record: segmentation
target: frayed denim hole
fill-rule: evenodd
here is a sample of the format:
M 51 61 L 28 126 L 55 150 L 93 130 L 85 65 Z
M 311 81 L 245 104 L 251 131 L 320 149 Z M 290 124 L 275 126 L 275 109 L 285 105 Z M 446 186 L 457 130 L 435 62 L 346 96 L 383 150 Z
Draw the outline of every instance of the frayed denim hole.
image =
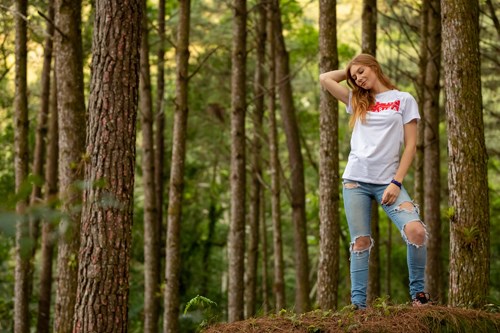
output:
M 402 212 L 411 213 L 415 212 L 418 214 L 419 214 L 419 210 L 417 205 L 414 202 L 410 201 L 405 201 L 401 203 L 395 208 L 394 209 L 395 212 Z M 408 206 L 411 205 L 411 207 Z
M 352 182 L 348 181 L 348 182 L 343 183 L 344 188 L 347 189 L 355 189 L 360 187 L 359 183 L 357 182 Z
M 406 244 L 419 248 L 423 247 L 427 245 L 428 238 L 429 236 L 427 228 L 424 222 L 420 220 L 411 220 L 413 221 L 409 221 L 403 225 L 401 232 L 402 237 Z M 405 232 L 405 229 L 408 224 L 414 222 L 419 222 L 423 227 L 425 231 L 425 236 L 423 244 L 415 244 L 409 241 L 409 240 Z
M 368 251 L 370 253 L 374 245 L 374 241 L 372 237 L 369 235 L 359 235 L 361 236 L 356 236 L 354 239 L 350 244 L 350 249 L 351 255 L 354 254 L 360 255 Z M 368 248 L 360 250 L 353 250 L 356 240 L 361 237 L 369 237 L 370 241 L 370 244 Z

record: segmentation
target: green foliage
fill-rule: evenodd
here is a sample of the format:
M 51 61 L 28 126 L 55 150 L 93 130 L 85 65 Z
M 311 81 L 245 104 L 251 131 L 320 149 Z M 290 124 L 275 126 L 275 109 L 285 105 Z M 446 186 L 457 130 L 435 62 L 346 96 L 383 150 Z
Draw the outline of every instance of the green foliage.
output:
M 185 317 L 188 313 L 188 311 L 194 311 L 191 308 L 195 307 L 202 311 L 203 319 L 198 325 L 199 329 L 201 329 L 217 321 L 220 317 L 220 311 L 218 307 L 217 303 L 201 295 L 197 295 L 197 296 L 188 301 L 183 313 Z M 182 317 L 181 319 L 181 326 L 182 324 Z
M 197 307 L 205 309 L 208 309 L 217 308 L 217 303 L 216 303 L 209 299 L 203 296 L 197 295 L 197 296 L 191 299 L 186 305 L 184 310 L 184 314 L 187 314 L 191 307 Z
M 342 64 L 347 62 L 355 56 L 357 52 L 351 45 L 340 42 L 339 42 L 337 50 L 339 59 L 339 62 Z M 344 68 L 344 66 L 339 66 L 340 68 Z
M 77 267 L 77 259 L 78 259 L 76 254 L 75 253 L 71 253 L 68 259 L 68 261 L 67 265 L 72 269 L 76 269 Z
M 381 314 L 385 315 L 386 316 L 390 314 L 389 300 L 390 296 L 389 295 L 385 295 L 387 296 L 377 298 L 373 301 L 372 306 L 375 310 L 376 309 L 380 310 Z
M 315 60 L 316 55 L 318 54 L 319 48 L 318 42 L 319 38 L 319 33 L 316 27 L 312 24 L 308 24 L 304 22 L 299 28 L 294 30 L 287 39 L 287 46 L 291 55 L 291 63 L 302 63 L 306 61 L 310 61 Z
M 450 206 L 447 211 L 447 217 L 449 220 L 453 220 L 455 215 L 455 207 Z
M 497 302 L 485 304 L 483 307 L 483 310 L 487 312 L 494 313 L 500 313 L 500 302 L 497 301 Z
M 477 226 L 473 226 L 467 227 L 463 226 L 465 227 L 457 228 L 457 231 L 460 235 L 465 244 L 469 245 L 473 244 L 480 235 L 480 230 Z
M 280 0 L 280 5 L 281 17 L 283 24 L 283 29 L 285 34 L 290 31 L 296 28 L 298 21 L 302 21 L 304 18 L 303 3 L 297 0 L 290 0 L 282 3 Z
M 0 332 L 9 332 L 11 329 L 13 314 L 14 302 L 14 296 L 13 298 L 14 291 L 13 287 L 14 283 L 14 273 L 15 267 L 13 258 L 14 252 L 13 250 L 14 246 L 12 237 L 5 236 L 1 231 L 0 233 Z M 1 217 L 0 220 L 4 220 Z M 3 221 L 0 224 L 2 226 Z

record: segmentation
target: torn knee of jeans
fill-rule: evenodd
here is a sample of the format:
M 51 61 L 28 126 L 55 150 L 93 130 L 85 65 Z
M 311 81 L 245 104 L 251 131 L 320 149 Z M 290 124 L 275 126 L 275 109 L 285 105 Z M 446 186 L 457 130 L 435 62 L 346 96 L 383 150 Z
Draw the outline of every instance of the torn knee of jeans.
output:
M 398 205 L 395 209 L 396 212 L 404 212 L 411 213 L 415 212 L 418 214 L 419 214 L 419 210 L 418 205 L 411 201 L 405 201 Z
M 351 253 L 359 254 L 363 253 L 367 251 L 370 252 L 373 246 L 374 242 L 373 238 L 372 237 L 368 235 L 363 235 L 365 236 L 357 236 L 351 243 L 350 249 Z M 366 238 L 368 239 L 370 243 L 369 242 L 368 246 L 364 247 L 361 249 L 356 249 L 355 251 L 354 247 L 356 243 L 357 240 L 361 238 Z
M 401 231 L 402 236 L 405 242 L 409 245 L 415 246 L 417 248 L 421 248 L 419 247 L 425 246 L 428 238 L 428 232 L 425 224 L 420 220 L 415 220 L 409 222 L 404 225 Z M 423 234 L 420 234 L 417 230 L 417 233 L 419 233 L 415 236 L 423 239 L 423 240 L 417 244 L 416 242 L 412 242 L 408 237 L 405 230 L 408 224 L 410 224 L 411 223 L 420 223 L 420 224 L 423 228 Z
M 358 182 L 345 182 L 344 184 L 344 188 L 347 189 L 351 189 L 358 188 L 360 186 Z

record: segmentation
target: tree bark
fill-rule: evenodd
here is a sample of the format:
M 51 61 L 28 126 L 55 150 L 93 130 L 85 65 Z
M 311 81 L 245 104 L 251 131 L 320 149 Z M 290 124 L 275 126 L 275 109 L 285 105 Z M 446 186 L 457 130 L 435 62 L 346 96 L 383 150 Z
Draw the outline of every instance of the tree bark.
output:
M 320 249 L 318 269 L 317 295 L 319 307 L 323 310 L 335 309 L 337 305 L 339 276 L 339 235 L 340 231 L 339 204 L 339 158 L 338 135 L 338 102 L 327 92 L 322 90 L 320 96 L 320 227 Z M 320 0 L 320 16 L 319 20 L 320 32 L 319 42 L 320 50 L 320 73 L 333 70 L 338 68 L 336 17 L 336 1 Z
M 54 227 L 58 221 L 50 220 L 43 220 L 42 225 L 40 271 L 40 282 L 38 312 L 37 333 L 46 333 L 50 332 L 50 317 L 52 292 L 53 272 L 53 261 L 55 241 L 56 240 Z M 54 72 L 51 88 L 50 108 L 48 136 L 46 160 L 45 179 L 46 180 L 44 196 L 45 204 L 54 209 L 56 208 L 58 188 L 58 121 L 56 76 Z
M 377 45 L 376 41 L 377 33 L 377 0 L 363 0 L 362 23 L 362 52 L 370 54 L 376 57 L 376 51 Z
M 166 270 L 166 284 L 164 294 L 164 321 L 163 332 L 168 333 L 177 333 L 179 329 L 178 317 L 180 304 L 179 295 L 181 257 L 180 252 L 181 245 L 180 232 L 182 213 L 182 202 L 184 182 L 184 170 L 186 151 L 186 142 L 188 111 L 188 77 L 190 18 L 190 0 L 179 0 L 179 18 L 177 38 L 176 57 L 177 72 L 176 83 L 176 96 L 173 135 L 172 166 L 169 189 L 168 227 L 166 247 L 167 251 Z
M 378 204 L 375 200 L 371 200 L 371 237 L 374 239 L 375 243 L 370 252 L 369 265 L 369 276 L 367 290 L 367 303 L 371 304 L 376 298 L 381 296 L 381 288 L 380 277 L 381 273 L 380 250 L 380 229 L 379 225 L 380 221 L 378 208 Z
M 207 238 L 203 245 L 203 251 L 202 264 L 203 270 L 201 273 L 203 277 L 202 282 L 200 288 L 200 295 L 207 295 L 209 291 L 209 282 L 211 277 L 210 264 L 210 257 L 214 243 L 213 240 L 215 236 L 217 222 L 221 212 L 220 207 L 216 201 L 216 198 L 211 197 L 208 210 L 208 233 Z
M 440 193 L 441 189 L 440 176 L 439 120 L 440 110 L 439 104 L 440 84 L 441 46 L 441 9 L 439 0 L 431 0 L 428 13 L 427 61 L 426 69 L 423 112 L 425 121 L 424 138 L 424 204 L 425 210 L 424 215 L 428 230 L 426 278 L 426 290 L 436 299 L 442 300 L 444 296 L 442 288 L 442 275 L 441 248 L 442 239 L 441 234 Z
M 386 294 L 390 296 L 391 295 L 392 273 L 392 232 L 393 224 L 389 222 L 388 227 L 388 237 L 386 243 Z
M 14 140 L 15 152 L 14 162 L 15 176 L 15 186 L 16 194 L 21 195 L 20 191 L 27 178 L 28 173 L 29 155 L 28 138 L 29 122 L 28 118 L 27 63 L 27 0 L 15 0 L 15 7 L 16 14 L 14 19 L 16 35 L 15 40 L 15 74 L 14 129 L 15 136 Z M 14 312 L 14 333 L 28 333 L 30 328 L 29 321 L 29 282 L 30 284 L 29 276 L 31 247 L 29 244 L 29 226 L 24 215 L 27 207 L 27 198 L 19 198 L 16 204 L 16 212 L 18 215 L 18 219 L 16 227 L 16 239 L 15 256 L 16 264 L 15 269 Z
M 55 80 L 55 74 L 53 82 L 50 81 L 52 59 L 54 28 L 53 23 L 48 23 L 47 28 L 47 36 L 45 40 L 44 55 L 44 64 L 42 72 L 42 90 L 41 113 L 47 114 L 46 127 L 46 132 L 48 132 L 45 159 L 45 184 L 44 203 L 54 209 L 54 205 L 51 202 L 57 194 L 58 142 L 58 125 Z M 40 277 L 37 328 L 37 333 L 48 333 L 50 330 L 50 307 L 51 297 L 52 275 L 53 247 L 54 249 L 52 220 L 42 220 L 42 226 L 41 244 Z M 54 1 L 50 0 L 48 6 L 48 17 L 52 22 L 54 19 Z
M 302 313 L 308 311 L 310 307 L 309 294 L 309 265 L 307 241 L 306 219 L 305 208 L 305 188 L 303 160 L 299 138 L 299 130 L 296 119 L 291 82 L 289 63 L 289 55 L 286 49 L 281 18 L 280 4 L 277 0 L 273 0 L 275 10 L 273 20 L 276 45 L 276 72 L 278 83 L 278 88 L 281 106 L 281 112 L 288 149 L 291 174 L 290 179 L 291 183 L 292 217 L 294 229 L 295 265 L 296 279 L 295 302 L 295 309 L 297 313 Z
M 371 217 L 371 236 L 374 242 L 369 259 L 369 275 L 367 293 L 367 302 L 371 303 L 375 298 L 380 296 L 380 245 L 379 220 L 378 203 L 372 198 Z M 377 30 L 377 0 L 363 0 L 362 25 L 362 52 L 376 56 L 377 42 L 376 44 Z
M 81 193 L 77 188 L 77 182 L 83 180 L 83 170 L 82 157 L 85 151 L 85 110 L 83 72 L 83 60 L 81 30 L 81 1 L 72 2 L 61 0 L 55 0 L 55 24 L 60 32 L 55 35 L 55 70 L 57 74 L 57 95 L 59 138 L 59 182 L 63 216 L 60 222 L 59 229 L 60 236 L 58 246 L 57 267 L 58 271 L 55 314 L 54 331 L 64 333 L 69 333 L 73 331 L 73 321 L 77 287 L 79 236 L 81 212 L 77 207 L 81 202 Z
M 158 333 L 159 306 L 160 280 L 160 251 L 159 253 L 160 235 L 157 227 L 156 190 L 155 186 L 153 122 L 153 105 L 152 101 L 150 67 L 149 56 L 149 41 L 148 20 L 147 15 L 143 15 L 141 27 L 141 37 L 140 64 L 141 68 L 140 72 L 139 91 L 140 114 L 142 138 L 142 173 L 144 197 L 144 286 L 144 332 L 149 333 Z M 147 0 L 142 0 L 143 13 L 146 13 L 147 7 Z
M 273 290 L 275 297 L 275 311 L 278 312 L 286 308 L 284 273 L 283 248 L 281 221 L 281 195 L 280 172 L 280 166 L 278 150 L 278 137 L 276 117 L 276 72 L 275 61 L 269 61 L 268 66 L 268 87 L 269 132 L 268 137 L 269 137 L 271 188 L 271 206 L 273 237 L 273 257 L 274 277 Z M 269 51 L 269 59 L 275 59 L 276 54 L 275 49 L 275 43 L 273 23 L 274 18 L 274 6 L 270 0 L 267 4 L 267 12 L 268 18 L 267 22 Z
M 133 198 L 135 155 L 135 128 L 137 113 L 140 58 L 139 51 L 140 47 L 142 6 L 140 0 L 119 0 L 108 1 L 96 0 L 92 55 L 92 73 L 89 102 L 88 142 L 86 156 L 85 179 L 87 186 L 84 190 L 81 235 L 81 245 L 79 255 L 79 279 L 75 317 L 74 333 L 93 332 L 127 332 L 128 322 L 129 266 L 131 242 L 131 228 L 133 216 Z
M 164 90 L 165 82 L 164 78 L 165 72 L 165 63 L 164 59 L 165 55 L 165 0 L 159 0 L 158 17 L 158 49 L 157 80 L 156 89 L 157 93 L 156 97 L 155 124 L 156 125 L 154 138 L 155 142 L 155 164 L 154 168 L 155 174 L 155 192 L 157 214 L 156 229 L 159 239 L 158 253 L 159 261 L 160 282 L 161 282 L 164 270 L 162 263 L 164 263 L 164 246 L 166 243 L 166 234 L 163 221 L 164 215 L 165 171 L 165 124 L 164 101 Z
M 228 307 L 228 321 L 233 322 L 243 319 L 244 311 L 244 262 L 245 240 L 245 177 L 245 165 L 246 161 L 245 146 L 246 86 L 246 77 L 245 73 L 246 67 L 246 23 L 247 17 L 246 0 L 233 0 L 233 29 L 231 83 L 231 104 L 232 111 L 231 126 L 231 218 L 228 244 L 229 274 Z
M 35 145 L 33 155 L 33 161 L 32 174 L 38 179 L 33 185 L 30 200 L 30 206 L 34 207 L 43 201 L 42 194 L 42 185 L 44 181 L 44 169 L 48 128 L 48 120 L 50 101 L 50 81 L 52 60 L 53 48 L 53 36 L 54 28 L 52 23 L 54 20 L 54 8 L 53 1 L 49 1 L 48 5 L 49 17 L 51 22 L 47 23 L 46 37 L 44 43 L 44 49 L 43 64 L 41 76 L 41 86 L 40 109 L 37 115 L 37 123 L 35 139 Z M 33 289 L 33 279 L 34 269 L 33 265 L 40 235 L 40 218 L 36 216 L 30 216 L 30 237 L 32 240 L 32 249 L 30 261 L 30 289 Z
M 425 114 L 423 111 L 425 86 L 425 82 L 428 52 L 427 51 L 428 25 L 429 13 L 429 4 L 430 0 L 422 0 L 420 15 L 420 25 L 419 30 L 420 34 L 419 59 L 419 71 L 417 89 L 418 102 L 421 118 L 417 126 L 417 144 L 414 162 L 414 200 L 420 207 L 421 217 L 425 222 L 424 191 L 424 140 L 425 118 Z
M 270 296 L 268 284 L 269 277 L 268 268 L 269 257 L 268 254 L 267 224 L 266 222 L 265 201 L 265 190 L 263 186 L 261 193 L 260 208 L 261 241 L 262 247 L 262 310 L 265 316 L 270 312 Z
M 441 1 L 442 13 L 442 39 L 448 135 L 449 167 L 448 185 L 450 194 L 449 199 L 450 234 L 450 257 L 449 304 L 453 306 L 480 307 L 486 303 L 489 287 L 490 244 L 489 233 L 489 205 L 487 171 L 487 156 L 485 144 L 481 94 L 479 41 L 479 6 L 478 1 L 449 0 Z
M 245 317 L 248 318 L 256 314 L 256 296 L 257 276 L 259 237 L 261 199 L 262 185 L 261 187 L 262 171 L 262 145 L 263 131 L 262 127 L 264 110 L 265 80 L 264 72 L 265 60 L 266 24 L 266 12 L 264 0 L 260 0 L 257 6 L 257 23 L 255 27 L 256 39 L 256 67 L 254 77 L 254 86 L 253 86 L 255 106 L 252 119 L 253 121 L 253 134 L 251 150 L 251 189 L 249 211 L 249 237 L 248 250 L 245 292 L 246 312 Z

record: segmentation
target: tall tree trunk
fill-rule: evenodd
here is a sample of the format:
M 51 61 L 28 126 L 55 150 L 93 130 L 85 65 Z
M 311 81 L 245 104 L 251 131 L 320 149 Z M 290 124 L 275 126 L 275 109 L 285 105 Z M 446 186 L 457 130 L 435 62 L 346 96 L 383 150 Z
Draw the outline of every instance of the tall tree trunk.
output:
M 256 66 L 254 78 L 254 85 L 253 89 L 255 106 L 252 119 L 253 121 L 253 134 L 251 150 L 251 156 L 252 160 L 251 165 L 251 190 L 249 210 L 249 237 L 247 265 L 245 291 L 246 313 L 245 318 L 255 315 L 256 307 L 256 296 L 257 276 L 260 216 L 260 204 L 262 188 L 261 184 L 262 174 L 262 164 L 261 157 L 263 132 L 262 127 L 264 110 L 265 80 L 264 72 L 265 60 L 266 24 L 266 10 L 264 0 L 260 0 L 257 6 L 257 23 L 255 27 L 256 39 Z
M 427 51 L 428 25 L 429 13 L 429 4 L 430 0 L 422 0 L 420 15 L 420 24 L 419 31 L 420 35 L 419 58 L 419 71 L 417 89 L 418 102 L 421 119 L 418 123 L 417 128 L 417 141 L 416 152 L 414 162 L 414 200 L 420 207 L 421 217 L 425 222 L 424 191 L 424 140 L 425 118 L 425 114 L 423 111 L 425 86 L 425 82 L 428 52 Z
M 209 282 L 211 274 L 209 265 L 212 248 L 214 244 L 213 240 L 215 236 L 216 227 L 218 219 L 220 212 L 217 205 L 216 198 L 211 198 L 209 205 L 208 212 L 208 234 L 206 239 L 203 245 L 203 251 L 202 264 L 203 270 L 201 273 L 203 277 L 202 282 L 200 288 L 200 295 L 206 296 L 209 291 Z
M 53 47 L 53 36 L 54 28 L 52 23 L 54 19 L 54 11 L 53 0 L 48 3 L 49 17 L 50 21 L 47 25 L 47 32 L 44 43 L 44 58 L 41 77 L 41 94 L 40 109 L 37 115 L 37 124 L 35 138 L 35 145 L 33 153 L 33 163 L 32 170 L 33 176 L 39 178 L 40 183 L 36 182 L 33 185 L 30 200 L 30 206 L 35 206 L 42 202 L 42 185 L 44 177 L 44 167 L 46 144 L 48 129 L 49 102 L 50 98 L 50 82 Z M 40 234 L 40 218 L 35 216 L 30 216 L 30 237 L 32 240 L 32 249 L 30 261 L 30 290 L 33 286 L 33 265 Z
M 160 280 L 159 262 L 160 263 L 159 253 L 160 235 L 157 230 L 156 205 L 155 193 L 154 150 L 153 127 L 153 112 L 150 71 L 148 31 L 148 20 L 147 15 L 143 15 L 141 27 L 142 33 L 141 39 L 140 64 L 139 102 L 140 104 L 139 111 L 141 123 L 142 139 L 142 173 L 144 197 L 144 301 L 144 332 L 149 333 L 158 333 L 159 306 Z M 147 0 L 142 0 L 143 14 L 147 12 Z
M 260 217 L 261 233 L 262 255 L 262 309 L 264 314 L 268 314 L 270 311 L 270 295 L 268 285 L 268 279 L 269 275 L 268 270 L 268 262 L 269 260 L 268 251 L 267 228 L 265 206 L 265 191 L 263 186 L 261 193 L 260 206 Z
M 40 281 L 38 311 L 37 333 L 50 333 L 50 318 L 53 274 L 52 271 L 55 240 L 54 233 L 54 226 L 57 221 L 47 220 L 43 220 L 42 224 L 40 264 Z M 51 88 L 50 107 L 47 148 L 46 158 L 44 200 L 46 205 L 55 209 L 55 206 L 58 189 L 58 123 L 57 98 L 56 77 L 54 72 Z
M 392 272 L 392 230 L 393 226 L 391 222 L 388 225 L 388 236 L 386 244 L 386 294 L 390 296 L 391 294 L 391 290 L 392 278 L 391 280 Z
M 283 249 L 281 221 L 281 195 L 280 172 L 280 166 L 278 148 L 278 138 L 276 116 L 276 72 L 275 61 L 269 61 L 268 68 L 269 68 L 268 85 L 269 137 L 271 188 L 271 207 L 273 235 L 273 257 L 274 277 L 273 290 L 275 297 L 275 311 L 278 312 L 286 307 L 284 272 Z M 275 43 L 273 23 L 274 12 L 275 10 L 272 2 L 268 2 L 267 12 L 268 18 L 267 23 L 269 47 L 269 59 L 275 59 Z
M 436 298 L 442 300 L 444 296 L 442 289 L 442 276 L 441 245 L 442 239 L 441 234 L 440 193 L 441 189 L 440 176 L 439 118 L 440 112 L 439 104 L 440 84 L 441 49 L 441 16 L 440 0 L 431 0 L 428 13 L 427 59 L 423 110 L 425 122 L 424 139 L 424 194 L 425 219 L 428 229 L 427 252 L 426 281 L 426 290 Z
M 294 229 L 295 266 L 296 278 L 295 309 L 299 314 L 308 311 L 310 307 L 309 294 L 309 265 L 307 241 L 306 219 L 305 208 L 305 188 L 303 160 L 299 138 L 300 138 L 298 125 L 296 119 L 291 82 L 289 63 L 289 55 L 286 49 L 281 18 L 281 14 L 279 1 L 273 0 L 275 8 L 273 20 L 276 45 L 276 72 L 278 83 L 278 88 L 281 106 L 281 112 L 288 149 L 291 174 L 290 180 L 291 182 L 292 217 Z
M 27 84 L 27 24 L 26 20 L 28 7 L 27 0 L 15 0 L 15 7 L 16 12 L 15 19 L 15 29 L 16 33 L 15 44 L 15 91 L 14 110 L 15 136 L 14 140 L 15 150 L 14 164 L 15 172 L 15 185 L 16 193 L 18 194 L 28 175 L 29 154 L 28 147 L 28 132 L 29 128 L 28 111 Z M 27 204 L 27 198 L 19 198 L 16 204 L 16 212 L 19 216 L 16 227 L 16 245 L 15 252 L 16 264 L 15 268 L 14 315 L 14 333 L 25 333 L 29 332 L 29 288 L 29 276 L 31 247 L 29 245 L 29 226 L 24 216 Z
M 370 54 L 376 57 L 376 51 L 377 45 L 376 41 L 377 31 L 377 0 L 363 0 L 362 23 L 362 35 L 361 33 L 362 41 L 362 52 Z
M 490 244 L 489 233 L 489 205 L 487 171 L 487 156 L 485 144 L 481 94 L 479 41 L 479 5 L 477 1 L 449 0 L 441 1 L 442 13 L 442 29 L 444 73 L 448 127 L 449 177 L 448 175 L 450 216 L 450 255 L 449 304 L 453 306 L 480 307 L 486 303 L 489 287 Z
M 180 249 L 181 245 L 180 234 L 182 211 L 182 202 L 184 182 L 184 170 L 186 151 L 186 140 L 188 113 L 188 79 L 190 16 L 190 0 L 179 0 L 179 18 L 177 38 L 176 59 L 177 70 L 176 83 L 176 96 L 173 135 L 172 166 L 169 189 L 168 227 L 166 247 L 167 251 L 166 270 L 166 285 L 164 293 L 165 307 L 163 333 L 175 333 L 179 331 L 179 325 L 178 321 L 180 304 L 179 297 L 180 273 Z
M 90 185 L 84 189 L 81 234 L 81 245 L 79 255 L 79 281 L 75 314 L 74 333 L 93 332 L 126 332 L 128 324 L 129 268 L 131 242 L 131 230 L 133 215 L 133 190 L 134 184 L 136 120 L 137 114 L 140 58 L 139 51 L 140 47 L 142 6 L 140 0 L 96 0 L 92 55 L 92 75 L 90 87 L 88 130 L 85 175 L 85 182 Z
M 233 23 L 231 97 L 232 111 L 231 126 L 231 218 L 228 245 L 229 275 L 228 306 L 228 321 L 233 322 L 243 319 L 244 311 L 244 262 L 245 240 L 245 177 L 245 134 L 246 98 L 246 23 L 247 17 L 246 0 L 233 0 Z
M 338 131 L 338 102 L 328 93 L 322 90 L 320 97 L 320 218 L 320 252 L 319 257 L 317 291 L 319 307 L 324 310 L 334 309 L 337 307 L 339 274 L 339 235 L 340 231 L 339 204 L 339 162 Z M 320 0 L 320 9 L 319 25 L 320 33 L 319 41 L 320 51 L 320 73 L 338 69 L 338 65 L 336 18 L 336 1 Z
M 373 199 L 372 201 L 371 214 L 371 236 L 374 242 L 373 246 L 370 252 L 369 263 L 369 276 L 367 292 L 367 299 L 368 303 L 372 302 L 376 297 L 380 296 L 380 245 L 379 220 L 378 203 Z M 376 56 L 377 42 L 376 44 L 377 32 L 377 0 L 363 0 L 362 23 L 362 52 Z
M 41 111 L 39 117 L 38 126 L 43 128 L 42 132 L 39 136 L 38 142 L 43 147 L 47 146 L 47 153 L 38 152 L 39 158 L 45 158 L 46 169 L 44 178 L 46 183 L 44 199 L 45 203 L 51 207 L 53 207 L 50 202 L 53 196 L 57 194 L 58 139 L 57 112 L 57 104 L 54 103 L 56 91 L 54 82 L 50 83 L 53 48 L 54 25 L 49 22 L 47 25 L 47 35 L 45 39 L 44 54 L 44 63 L 42 71 L 42 80 Z M 52 238 L 52 221 L 47 220 L 42 222 L 41 256 L 40 269 L 40 281 L 38 311 L 37 328 L 37 333 L 48 333 L 50 325 L 50 307 L 52 276 L 53 243 Z M 51 22 L 54 22 L 54 1 L 50 0 L 48 4 L 48 16 Z M 35 171 L 42 173 L 43 169 L 38 166 Z M 42 193 L 34 194 L 32 191 L 32 199 Z M 47 145 L 45 142 L 45 138 L 48 132 Z M 43 149 L 35 148 L 35 151 Z
M 350 270 L 350 254 L 349 250 L 350 246 L 350 239 L 348 239 L 348 231 L 344 232 L 343 233 L 341 229 L 340 232 L 340 239 L 341 241 L 340 246 L 343 247 L 345 257 L 344 257 L 346 264 L 347 262 L 347 266 L 346 268 L 348 273 Z M 339 295 L 344 302 L 350 302 L 350 284 L 351 286 L 350 274 L 346 274 L 345 277 L 345 284 L 346 288 L 343 293 Z
M 159 239 L 158 249 L 159 265 L 160 282 L 161 282 L 163 273 L 162 264 L 164 261 L 164 245 L 166 244 L 165 233 L 163 226 L 164 207 L 165 179 L 164 173 L 165 165 L 165 130 L 164 97 L 164 70 L 165 64 L 164 60 L 165 54 L 165 0 L 159 0 L 158 17 L 158 52 L 157 56 L 158 60 L 157 68 L 156 101 L 155 119 L 154 122 L 156 125 L 154 138 L 155 142 L 155 164 L 154 168 L 155 176 L 155 194 L 157 214 L 156 229 Z
M 64 215 L 60 223 L 60 237 L 58 247 L 57 267 L 58 271 L 54 331 L 64 333 L 69 333 L 73 331 L 73 320 L 77 286 L 79 238 L 81 211 L 76 207 L 81 204 L 81 193 L 76 187 L 76 182 L 83 180 L 83 170 L 82 157 L 85 151 L 85 110 L 83 72 L 83 63 L 81 31 L 81 1 L 69 2 L 61 0 L 55 0 L 55 24 L 60 32 L 55 35 L 55 70 L 57 74 L 57 97 L 59 132 L 59 174 L 60 196 Z
M 375 200 L 371 200 L 371 237 L 376 241 L 370 253 L 369 264 L 369 276 L 367 290 L 367 300 L 368 304 L 372 303 L 375 299 L 381 295 L 381 288 L 380 277 L 381 273 L 380 250 L 380 229 L 379 225 L 380 221 L 378 208 L 378 204 Z

